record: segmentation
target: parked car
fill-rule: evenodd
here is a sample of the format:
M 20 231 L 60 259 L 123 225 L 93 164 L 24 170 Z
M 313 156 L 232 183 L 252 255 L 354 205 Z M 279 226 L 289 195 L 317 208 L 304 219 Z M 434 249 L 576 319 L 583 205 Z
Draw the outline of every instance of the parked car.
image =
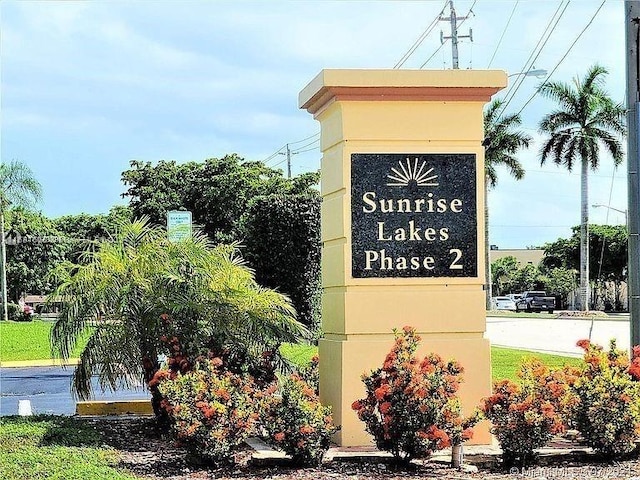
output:
M 516 312 L 524 311 L 531 312 L 540 312 L 544 310 L 549 313 L 553 313 L 555 306 L 555 296 L 546 296 L 546 292 L 542 291 L 527 291 L 522 293 L 522 297 L 515 303 L 516 307 Z
M 507 295 L 510 299 L 514 301 L 514 303 L 518 301 L 518 300 L 522 298 L 522 293 L 516 294 L 512 293 Z
M 492 305 L 494 309 L 499 310 L 512 310 L 512 311 L 516 310 L 516 306 L 514 301 L 507 296 L 498 296 L 492 298 Z

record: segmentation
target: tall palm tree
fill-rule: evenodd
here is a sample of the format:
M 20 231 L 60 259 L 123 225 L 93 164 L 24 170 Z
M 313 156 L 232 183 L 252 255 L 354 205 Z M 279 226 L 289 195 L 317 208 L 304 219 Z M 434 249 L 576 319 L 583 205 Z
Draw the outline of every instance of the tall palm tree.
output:
M 2 320 L 8 321 L 7 279 L 6 276 L 6 249 L 4 225 L 4 217 L 5 213 L 10 206 L 21 206 L 27 208 L 31 207 L 42 197 L 42 187 L 35 178 L 30 168 L 25 164 L 19 161 L 12 160 L 9 164 L 0 163 L 0 273 L 0 277 L 2 301 Z
M 295 313 L 288 298 L 276 292 L 256 285 L 252 271 L 245 267 L 234 246 L 211 246 L 204 235 L 176 243 L 167 242 L 165 230 L 150 225 L 147 220 L 122 223 L 113 238 L 102 241 L 86 251 L 78 264 L 67 263 L 59 266 L 56 274 L 61 283 L 54 295 L 62 299 L 63 307 L 51 333 L 52 348 L 56 356 L 68 358 L 74 347 L 89 336 L 73 378 L 74 391 L 81 398 L 87 398 L 91 392 L 91 376 L 97 374 L 102 387 L 115 390 L 118 386 L 149 382 L 159 367 L 158 356 L 168 347 L 162 341 L 163 335 L 179 334 L 181 346 L 194 358 L 212 346 L 230 348 L 241 345 L 245 353 L 256 355 L 267 347 L 286 341 L 296 341 L 308 332 L 295 319 Z
M 491 270 L 489 250 L 489 224 L 488 191 L 496 186 L 498 178 L 497 169 L 502 166 L 506 168 L 513 177 L 519 180 L 523 178 L 525 173 L 523 166 L 518 160 L 516 156 L 519 150 L 528 148 L 532 138 L 524 132 L 516 129 L 522 124 L 519 114 L 500 115 L 504 103 L 503 99 L 495 99 L 489 105 L 484 114 L 484 126 L 485 138 L 483 142 L 485 149 L 485 254 L 485 282 L 487 286 L 486 305 L 487 310 L 491 308 L 492 287 Z
M 559 108 L 543 117 L 539 125 L 539 131 L 548 136 L 541 149 L 541 165 L 550 159 L 557 165 L 561 165 L 571 171 L 576 163 L 580 161 L 581 173 L 581 212 L 580 235 L 580 294 L 581 308 L 586 311 L 589 307 L 589 296 L 588 219 L 588 175 L 589 167 L 595 171 L 599 167 L 601 145 L 612 156 L 615 165 L 620 164 L 623 158 L 623 150 L 620 138 L 625 135 L 625 119 L 626 111 L 623 105 L 612 100 L 604 89 L 604 78 L 608 72 L 604 67 L 595 64 L 587 72 L 583 79 L 575 78 L 572 85 L 560 82 L 546 82 L 540 89 L 542 94 L 558 103 Z

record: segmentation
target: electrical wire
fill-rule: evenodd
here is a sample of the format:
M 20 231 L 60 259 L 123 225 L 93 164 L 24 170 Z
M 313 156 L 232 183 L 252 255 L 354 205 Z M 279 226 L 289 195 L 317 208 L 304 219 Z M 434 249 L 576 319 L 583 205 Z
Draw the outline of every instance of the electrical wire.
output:
M 282 150 L 286 148 L 286 144 L 285 144 L 272 154 L 268 157 L 261 161 L 266 165 L 267 161 L 268 162 L 279 154 Z
M 418 39 L 414 43 L 398 62 L 394 65 L 393 69 L 397 69 L 401 67 L 409 58 L 422 43 L 435 27 L 437 24 L 441 15 L 443 14 L 447 4 L 449 0 L 445 0 L 444 4 L 441 10 L 432 21 L 425 29 Z
M 301 146 L 297 148 L 295 152 L 291 152 L 294 153 L 298 153 L 301 149 L 305 149 L 305 148 L 317 143 L 319 143 L 319 139 L 317 139 L 313 141 Z
M 295 145 L 293 144 L 301 143 L 312 138 L 320 135 L 320 132 L 316 132 L 316 133 L 310 136 L 297 141 L 292 142 L 288 142 L 288 145 Z
M 487 67 L 487 69 L 490 68 L 493 61 L 496 55 L 504 37 L 509 26 L 512 18 L 519 3 L 519 0 L 517 0 L 515 3 L 510 15 L 505 26 L 498 42 L 491 58 Z
M 320 146 L 318 145 L 314 146 L 314 147 L 303 150 L 299 150 L 295 152 L 292 152 L 292 154 L 298 154 L 310 151 L 315 150 Z
M 570 3 L 570 0 L 568 0 L 561 12 L 557 14 L 562 5 L 564 0 L 561 1 L 556 12 L 550 21 L 533 51 L 524 65 L 523 72 L 526 72 L 530 70 L 541 53 L 555 30 L 560 20 L 566 11 Z M 517 92 L 523 84 L 526 76 L 522 74 L 521 78 L 517 79 L 513 89 L 509 89 L 507 93 L 508 98 L 503 105 L 500 112 L 504 112 L 515 97 Z M 552 27 L 551 24 L 554 20 L 555 17 L 555 22 Z M 544 37 L 544 41 L 540 44 Z
M 274 158 L 278 156 L 283 150 L 287 148 L 287 146 L 293 145 L 304 142 L 320 135 L 320 132 L 316 132 L 316 133 L 312 135 L 296 141 L 289 142 L 281 147 L 268 157 L 261 161 L 265 164 Z M 309 143 L 297 148 L 304 148 L 319 140 L 319 138 Z
M 602 2 L 591 18 L 587 24 L 578 35 L 562 57 L 559 61 L 554 67 L 547 77 L 547 82 L 565 59 L 580 38 L 585 32 L 593 22 L 595 18 L 602 8 L 606 2 L 606 0 L 603 0 Z M 518 113 L 519 115 L 537 95 L 540 92 L 541 86 L 535 90 L 533 94 L 522 107 Z

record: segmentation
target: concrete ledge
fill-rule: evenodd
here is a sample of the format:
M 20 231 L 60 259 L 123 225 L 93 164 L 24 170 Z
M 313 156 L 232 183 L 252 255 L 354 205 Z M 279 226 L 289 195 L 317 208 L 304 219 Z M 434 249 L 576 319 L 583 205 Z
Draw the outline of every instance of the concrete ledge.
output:
M 119 415 L 154 415 L 150 400 L 130 400 L 128 401 L 82 401 L 76 403 L 76 415 L 83 416 L 96 416 Z

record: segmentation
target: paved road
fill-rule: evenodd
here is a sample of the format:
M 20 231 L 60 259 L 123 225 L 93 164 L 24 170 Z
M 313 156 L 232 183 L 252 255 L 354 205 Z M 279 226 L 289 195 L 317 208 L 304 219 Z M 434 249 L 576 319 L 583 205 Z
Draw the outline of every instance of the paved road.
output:
M 591 320 L 563 318 L 535 319 L 512 317 L 487 317 L 487 336 L 494 345 L 568 355 L 581 356 L 582 350 L 575 345 L 578 340 L 589 338 L 589 332 L 592 324 Z M 630 328 L 628 315 L 604 320 L 598 318 L 593 322 L 592 341 L 607 347 L 611 338 L 615 338 L 619 347 L 628 348 L 630 340 Z
M 30 400 L 33 412 L 70 415 L 75 413 L 75 400 L 72 396 L 70 388 L 73 371 L 73 367 L 31 367 L 27 368 L 0 368 L 0 416 L 18 414 L 18 400 Z M 110 400 L 119 399 L 123 400 L 148 398 L 148 394 L 143 389 L 133 390 L 120 390 L 115 394 L 111 392 L 102 392 L 98 386 L 97 379 L 93 379 L 94 399 L 99 400 Z

